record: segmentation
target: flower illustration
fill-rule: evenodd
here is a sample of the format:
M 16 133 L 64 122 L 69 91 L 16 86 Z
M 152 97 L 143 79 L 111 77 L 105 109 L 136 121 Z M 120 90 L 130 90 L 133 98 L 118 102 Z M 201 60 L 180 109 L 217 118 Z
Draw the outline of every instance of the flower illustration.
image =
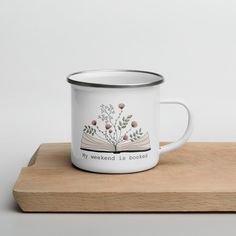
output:
M 97 121 L 96 120 L 92 120 L 91 123 L 91 124 L 95 126 L 97 123 Z
M 138 126 L 138 123 L 136 121 L 132 121 L 131 124 L 132 127 L 134 128 Z
M 118 106 L 121 110 L 124 109 L 125 105 L 124 103 L 120 103 Z
M 111 128 L 112 127 L 111 124 L 107 123 L 105 126 L 105 127 L 107 130 Z
M 108 105 L 102 104 L 100 106 L 100 112 L 98 115 L 97 120 L 92 120 L 90 125 L 85 125 L 83 131 L 85 134 L 93 136 L 96 135 L 100 139 L 106 141 L 114 147 L 114 152 L 117 152 L 117 145 L 126 142 L 134 142 L 142 137 L 143 137 L 143 132 L 141 128 L 137 129 L 138 124 L 136 120 L 131 120 L 134 115 L 124 115 L 124 108 L 126 107 L 124 103 L 119 103 L 117 106 L 119 109 L 117 114 L 113 105 L 109 104 Z M 102 126 L 99 125 L 102 124 Z

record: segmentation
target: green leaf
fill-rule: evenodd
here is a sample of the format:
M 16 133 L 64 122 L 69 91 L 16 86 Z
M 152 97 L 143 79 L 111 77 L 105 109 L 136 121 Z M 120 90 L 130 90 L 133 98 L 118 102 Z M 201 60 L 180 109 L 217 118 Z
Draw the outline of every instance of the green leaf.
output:
M 119 120 L 119 125 L 122 126 L 122 122 L 120 121 Z
M 118 129 L 121 130 L 121 128 L 122 127 L 118 126 Z
M 130 134 L 131 139 L 132 138 L 132 134 Z

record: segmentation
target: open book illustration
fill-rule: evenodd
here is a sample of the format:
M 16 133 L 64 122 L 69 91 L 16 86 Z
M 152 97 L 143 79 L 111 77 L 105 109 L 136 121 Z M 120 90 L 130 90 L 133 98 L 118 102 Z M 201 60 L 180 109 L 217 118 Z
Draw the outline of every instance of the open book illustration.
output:
M 124 116 L 125 103 L 120 103 L 117 108 L 119 109 L 117 116 L 113 105 L 106 105 L 102 104 L 100 107 L 100 113 L 96 119 L 92 120 L 90 125 L 85 125 L 83 131 L 80 149 L 84 150 L 96 152 L 108 152 L 112 153 L 129 152 L 139 152 L 151 150 L 149 137 L 148 132 L 144 133 L 138 125 L 137 121 L 132 119 L 133 115 Z
M 105 152 L 113 152 L 117 153 L 122 152 L 135 152 L 146 151 L 150 150 L 150 145 L 148 133 L 146 133 L 139 139 L 135 141 L 134 142 L 130 141 L 119 143 L 115 149 L 114 145 L 106 141 L 99 138 L 94 137 L 88 134 L 84 133 L 82 138 L 81 145 L 81 149 L 90 151 Z

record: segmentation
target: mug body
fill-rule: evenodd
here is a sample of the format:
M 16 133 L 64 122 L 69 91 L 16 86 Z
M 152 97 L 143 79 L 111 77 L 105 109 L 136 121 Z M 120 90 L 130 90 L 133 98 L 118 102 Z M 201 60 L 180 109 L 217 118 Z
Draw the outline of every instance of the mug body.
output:
M 116 86 L 124 84 L 133 84 L 129 81 L 138 81 L 137 73 L 132 73 L 128 75 L 125 73 L 118 75 L 110 74 L 109 77 L 112 82 L 112 75 L 119 81 L 123 80 L 126 81 L 121 84 L 114 79 L 113 86 L 107 86 L 113 84 L 108 84 L 107 73 L 99 73 L 92 76 L 93 81 L 99 81 L 100 86 L 91 86 L 91 79 L 88 74 L 83 80 L 89 81 L 89 85 L 81 83 L 71 85 L 72 115 L 72 138 L 71 155 L 72 163 L 77 167 L 88 171 L 104 173 L 128 173 L 141 171 L 149 169 L 155 166 L 159 160 L 159 134 L 160 112 L 160 92 L 159 83 L 151 86 Z

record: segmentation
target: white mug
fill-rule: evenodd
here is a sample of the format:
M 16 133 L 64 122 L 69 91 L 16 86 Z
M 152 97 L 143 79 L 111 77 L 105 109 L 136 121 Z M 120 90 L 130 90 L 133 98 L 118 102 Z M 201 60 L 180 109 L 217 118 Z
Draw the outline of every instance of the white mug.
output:
M 190 111 L 183 103 L 174 101 L 160 102 L 160 85 L 164 80 L 160 74 L 146 71 L 130 70 L 93 70 L 89 71 L 84 71 L 71 74 L 67 77 L 67 81 L 71 83 L 72 121 L 72 135 L 71 158 L 73 164 L 78 168 L 89 171 L 103 173 L 129 173 L 143 171 L 152 168 L 158 164 L 160 155 L 178 148 L 187 141 L 190 136 L 192 129 L 192 121 Z M 186 130 L 183 136 L 175 142 L 159 147 L 159 142 L 160 104 L 177 104 L 182 106 L 186 109 L 188 116 L 188 122 Z

